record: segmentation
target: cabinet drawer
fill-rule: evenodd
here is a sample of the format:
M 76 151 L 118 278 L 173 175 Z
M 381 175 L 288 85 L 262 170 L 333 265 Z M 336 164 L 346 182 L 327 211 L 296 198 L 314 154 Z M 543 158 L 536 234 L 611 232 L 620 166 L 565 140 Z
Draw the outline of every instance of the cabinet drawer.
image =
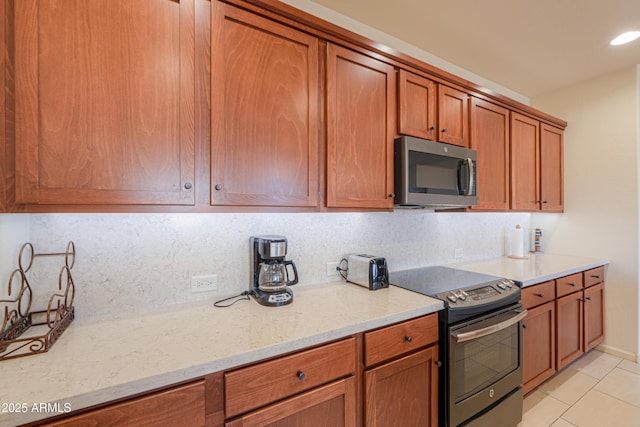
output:
M 43 424 L 44 427 L 110 426 L 152 426 L 163 427 L 186 426 L 201 426 L 205 424 L 205 381 L 199 381 L 194 383 L 176 387 L 113 405 L 61 420 Z
M 558 298 L 569 294 L 582 289 L 584 286 L 583 280 L 582 273 L 577 273 L 575 274 L 556 279 L 556 293 Z
M 551 280 L 537 285 L 526 287 L 522 290 L 522 303 L 524 308 L 528 309 L 547 302 L 555 300 L 555 281 Z
M 604 281 L 604 265 L 584 272 L 584 281 L 585 287 L 587 287 L 600 283 Z
M 437 314 L 432 314 L 427 316 L 411 320 L 374 331 L 365 333 L 365 365 L 369 366 L 433 343 L 437 342 L 438 338 L 438 321 Z
M 349 375 L 355 372 L 355 337 L 276 359 L 233 371 L 224 374 L 225 386 L 225 418 L 230 418 L 303 391 Z

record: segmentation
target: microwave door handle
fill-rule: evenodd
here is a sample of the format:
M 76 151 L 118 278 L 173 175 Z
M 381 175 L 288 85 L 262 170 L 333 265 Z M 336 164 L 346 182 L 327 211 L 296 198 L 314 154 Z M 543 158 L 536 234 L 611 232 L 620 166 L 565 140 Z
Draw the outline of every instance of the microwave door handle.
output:
M 470 196 L 474 195 L 473 194 L 474 183 L 475 169 L 475 165 L 472 159 L 468 158 L 467 160 L 468 176 L 469 179 L 467 191 L 465 195 Z
M 499 323 L 483 328 L 467 332 L 461 333 L 451 333 L 457 343 L 459 343 L 479 338 L 495 333 L 499 331 L 507 328 L 517 323 L 526 317 L 529 311 L 525 310 Z

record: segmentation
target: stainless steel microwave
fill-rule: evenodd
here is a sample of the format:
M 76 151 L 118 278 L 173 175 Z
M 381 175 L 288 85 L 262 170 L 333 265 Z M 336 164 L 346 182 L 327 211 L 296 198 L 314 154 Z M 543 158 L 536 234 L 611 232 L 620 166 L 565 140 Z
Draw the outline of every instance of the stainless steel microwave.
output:
M 424 207 L 438 209 L 460 208 L 477 205 L 477 152 L 471 149 L 422 139 L 409 136 L 403 136 L 396 139 L 394 147 L 395 179 L 395 204 L 404 207 Z

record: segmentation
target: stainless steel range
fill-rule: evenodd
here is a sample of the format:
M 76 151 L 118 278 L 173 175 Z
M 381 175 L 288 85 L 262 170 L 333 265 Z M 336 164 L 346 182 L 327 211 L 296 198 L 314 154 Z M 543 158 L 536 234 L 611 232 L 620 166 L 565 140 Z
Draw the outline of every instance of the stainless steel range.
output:
M 439 313 L 440 333 L 439 349 L 442 368 L 439 387 L 440 391 L 439 417 L 441 426 L 498 427 L 515 427 L 522 420 L 522 349 L 521 322 L 527 313 L 519 303 L 521 292 L 520 285 L 512 280 L 445 267 L 430 267 L 390 273 L 390 284 L 443 300 L 446 308 Z

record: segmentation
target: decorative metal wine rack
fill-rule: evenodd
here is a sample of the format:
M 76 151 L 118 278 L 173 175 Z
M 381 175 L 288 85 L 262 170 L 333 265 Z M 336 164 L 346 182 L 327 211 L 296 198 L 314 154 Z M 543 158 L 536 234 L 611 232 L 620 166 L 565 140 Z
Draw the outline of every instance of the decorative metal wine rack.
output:
M 71 274 L 71 270 L 75 263 L 75 244 L 70 240 L 64 253 L 35 253 L 32 243 L 25 243 L 20 250 L 18 260 L 18 268 L 13 271 L 9 278 L 6 290 L 2 290 L 0 297 L 8 296 L 8 299 L 0 299 L 0 361 L 34 354 L 47 352 L 75 318 L 73 303 L 75 292 L 75 287 Z M 31 268 L 36 257 L 64 256 L 64 264 L 59 273 L 57 290 L 50 296 L 46 310 L 30 311 L 33 299 L 33 289 L 26 274 Z M 28 255 L 28 263 L 23 262 Z

